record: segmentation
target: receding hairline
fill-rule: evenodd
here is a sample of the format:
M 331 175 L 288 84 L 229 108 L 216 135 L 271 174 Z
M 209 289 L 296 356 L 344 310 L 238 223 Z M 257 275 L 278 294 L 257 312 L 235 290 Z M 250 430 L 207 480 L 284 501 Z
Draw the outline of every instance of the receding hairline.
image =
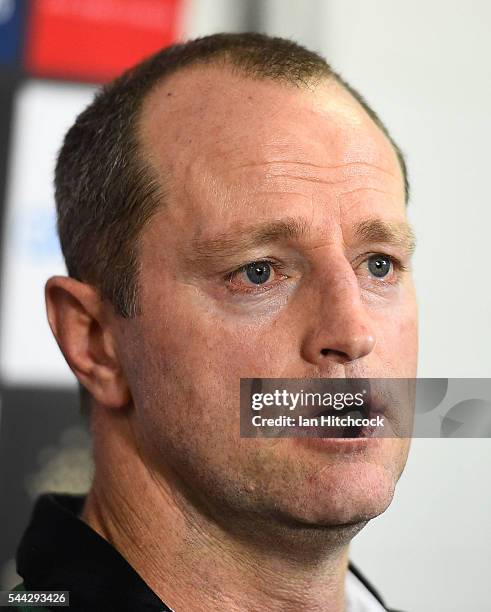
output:
M 137 112 L 135 116 L 135 134 L 141 137 L 141 131 L 144 127 L 142 123 L 149 110 L 149 106 L 154 102 L 157 97 L 162 96 L 162 98 L 174 96 L 173 86 L 180 86 L 183 79 L 192 79 L 193 74 L 199 77 L 203 74 L 203 68 L 208 71 L 210 75 L 224 73 L 236 77 L 240 81 L 246 81 L 262 83 L 269 83 L 293 90 L 312 90 L 321 83 L 336 85 L 348 93 L 345 87 L 337 79 L 327 66 L 324 73 L 319 72 L 308 76 L 301 80 L 293 80 L 285 76 L 270 76 L 266 73 L 250 70 L 237 63 L 233 56 L 226 56 L 223 51 L 220 55 L 203 58 L 199 58 L 164 75 L 154 83 L 143 95 Z M 195 99 L 202 95 L 201 91 L 195 93 Z M 194 101 L 191 93 L 188 98 Z
M 267 75 L 244 70 L 240 64 L 236 64 L 229 58 L 221 55 L 204 58 L 181 67 L 159 79 L 143 96 L 139 109 L 135 117 L 134 131 L 140 153 L 151 154 L 144 141 L 145 132 L 148 128 L 145 123 L 152 106 L 158 96 L 162 99 L 174 96 L 173 85 L 181 86 L 180 80 L 192 77 L 193 73 L 199 76 L 203 73 L 198 71 L 205 66 L 211 72 L 225 72 L 242 80 L 254 82 L 271 83 L 280 87 L 289 88 L 293 91 L 298 90 L 308 91 L 314 94 L 319 85 L 332 86 L 332 95 L 335 96 L 341 93 L 347 96 L 376 129 L 387 143 L 396 159 L 404 186 L 406 202 L 408 201 L 408 191 L 407 172 L 403 157 L 397 145 L 384 127 L 375 120 L 356 96 L 351 88 L 326 64 L 326 70 L 312 75 L 301 81 L 292 81 L 286 78 L 272 78 Z M 190 104 L 194 103 L 192 96 L 185 91 L 185 95 L 189 95 Z

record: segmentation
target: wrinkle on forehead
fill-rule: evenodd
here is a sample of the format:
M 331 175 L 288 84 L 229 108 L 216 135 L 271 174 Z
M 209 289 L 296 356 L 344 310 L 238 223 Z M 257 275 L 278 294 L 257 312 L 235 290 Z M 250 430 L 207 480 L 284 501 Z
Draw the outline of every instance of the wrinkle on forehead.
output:
M 325 169 L 324 165 L 305 162 L 304 163 L 295 161 L 281 160 L 272 160 L 262 163 L 252 163 L 240 165 L 234 168 L 239 169 L 245 167 L 264 166 L 262 165 L 273 166 L 277 164 L 288 165 L 296 165 L 314 168 L 315 169 Z M 372 164 L 368 164 L 364 162 L 348 162 L 345 164 L 333 165 L 329 166 L 332 170 L 350 167 L 362 168 L 367 166 L 371 166 L 376 168 L 382 172 L 395 176 L 393 172 L 391 172 L 385 168 L 379 167 Z
M 379 173 L 393 180 L 397 183 L 400 179 L 400 174 L 375 164 L 354 161 L 343 164 L 326 165 L 314 164 L 306 162 L 283 160 L 273 160 L 264 162 L 248 163 L 224 168 L 224 174 L 238 174 L 243 170 L 261 173 L 271 179 L 276 177 L 287 178 L 291 180 L 306 181 L 328 185 L 341 185 L 345 183 L 352 182 L 358 178 L 369 179 Z
M 344 183 L 346 192 L 364 188 L 395 192 L 403 188 L 402 173 L 394 150 L 386 137 L 348 93 L 330 83 L 321 84 L 315 91 L 293 87 L 267 80 L 255 80 L 208 67 L 200 72 L 193 70 L 171 77 L 150 95 L 140 123 L 143 148 L 158 174 L 171 178 L 175 192 L 182 189 L 191 197 L 198 192 L 201 199 L 203 189 L 219 190 L 221 185 L 256 190 L 303 191 L 299 183 L 331 185 L 341 189 Z

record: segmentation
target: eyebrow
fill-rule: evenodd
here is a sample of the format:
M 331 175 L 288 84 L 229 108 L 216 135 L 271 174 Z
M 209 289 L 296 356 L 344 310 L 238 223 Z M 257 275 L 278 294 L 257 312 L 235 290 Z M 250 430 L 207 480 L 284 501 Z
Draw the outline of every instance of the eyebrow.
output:
M 406 222 L 385 222 L 378 219 L 368 219 L 355 225 L 354 232 L 355 236 L 362 242 L 379 243 L 388 243 L 402 248 L 411 254 L 415 251 L 416 242 L 414 232 L 410 224 Z
M 300 240 L 311 236 L 311 226 L 306 220 L 295 218 L 280 219 L 251 226 L 238 225 L 228 232 L 220 233 L 209 239 L 192 239 L 190 243 L 190 253 L 183 254 L 188 265 L 198 266 L 207 264 L 213 259 L 224 259 L 235 256 L 239 253 L 268 244 Z M 388 243 L 402 248 L 410 254 L 414 251 L 415 245 L 414 233 L 410 225 L 406 222 L 388 222 L 377 219 L 367 219 L 356 224 L 353 229 L 353 234 L 358 241 L 374 243 Z
M 286 218 L 286 219 L 267 222 L 252 226 L 237 225 L 230 231 L 218 234 L 209 239 L 192 239 L 190 245 L 192 253 L 186 256 L 188 263 L 196 264 L 205 263 L 209 260 L 217 258 L 225 258 L 233 256 L 240 252 L 250 250 L 259 246 L 285 241 L 294 241 L 306 237 L 310 234 L 309 224 L 305 220 L 294 218 Z

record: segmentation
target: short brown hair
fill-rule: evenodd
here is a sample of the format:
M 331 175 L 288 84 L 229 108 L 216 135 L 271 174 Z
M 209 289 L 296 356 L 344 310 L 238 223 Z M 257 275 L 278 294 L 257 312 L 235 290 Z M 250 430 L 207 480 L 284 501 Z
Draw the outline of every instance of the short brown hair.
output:
M 69 275 L 96 286 L 103 298 L 110 300 L 118 314 L 124 317 L 136 316 L 139 311 L 138 288 L 138 237 L 143 227 L 164 199 L 165 186 L 159 183 L 141 156 L 136 130 L 137 121 L 145 95 L 166 77 L 187 66 L 223 61 L 229 66 L 248 76 L 277 80 L 304 86 L 317 79 L 333 78 L 350 92 L 392 143 L 400 162 L 408 195 L 407 173 L 403 155 L 378 117 L 362 97 L 337 74 L 321 56 L 289 40 L 253 33 L 216 34 L 165 48 L 124 73 L 118 78 L 101 89 L 93 101 L 78 117 L 66 135 L 58 157 L 55 175 L 55 193 L 58 217 L 58 230 L 62 249 Z

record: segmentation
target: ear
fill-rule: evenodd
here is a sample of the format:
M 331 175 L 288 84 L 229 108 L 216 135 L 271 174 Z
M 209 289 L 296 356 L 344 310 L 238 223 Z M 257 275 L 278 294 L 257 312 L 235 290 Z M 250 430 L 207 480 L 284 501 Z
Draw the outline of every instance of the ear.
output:
M 53 276 L 47 282 L 45 288 L 46 305 L 49 324 L 59 346 L 68 364 L 81 384 L 85 387 L 98 404 L 112 408 L 123 407 L 131 401 L 131 395 L 118 358 L 114 333 L 107 311 L 108 305 L 104 304 L 95 288 L 88 284 L 63 276 Z

